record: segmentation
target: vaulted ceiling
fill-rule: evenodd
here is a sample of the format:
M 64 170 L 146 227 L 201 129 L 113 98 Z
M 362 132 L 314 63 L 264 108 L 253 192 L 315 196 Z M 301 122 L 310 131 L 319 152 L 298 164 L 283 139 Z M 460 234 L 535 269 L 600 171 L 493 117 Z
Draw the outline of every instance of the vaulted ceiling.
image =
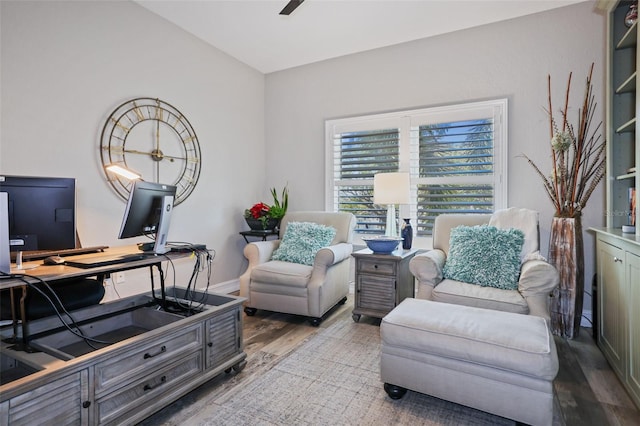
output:
M 279 14 L 289 0 L 136 0 L 140 5 L 174 23 L 192 34 L 263 73 L 268 73 L 336 57 L 419 39 L 535 13 L 590 0 L 305 0 L 289 17 Z

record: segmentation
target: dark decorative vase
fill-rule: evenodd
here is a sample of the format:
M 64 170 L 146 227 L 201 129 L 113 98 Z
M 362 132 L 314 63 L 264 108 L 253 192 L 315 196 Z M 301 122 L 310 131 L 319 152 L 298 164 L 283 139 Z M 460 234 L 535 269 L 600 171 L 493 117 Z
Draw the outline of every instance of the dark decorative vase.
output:
M 405 223 L 402 225 L 401 236 L 403 239 L 402 245 L 403 249 L 407 250 L 411 248 L 412 244 L 413 234 L 413 230 L 409 218 L 404 218 Z
M 584 263 L 583 240 L 580 214 L 573 217 L 554 217 L 552 222 L 549 249 L 549 263 L 555 266 L 560 276 L 560 284 L 552 294 L 550 308 L 552 332 L 556 335 L 571 339 L 578 336 L 583 307 L 584 281 Z
M 250 218 L 245 218 L 246 221 L 251 230 L 256 230 L 260 231 L 265 230 L 274 230 L 279 224 L 280 220 L 276 219 L 270 218 L 263 222 L 259 219 L 256 219 L 252 217 L 248 217 Z

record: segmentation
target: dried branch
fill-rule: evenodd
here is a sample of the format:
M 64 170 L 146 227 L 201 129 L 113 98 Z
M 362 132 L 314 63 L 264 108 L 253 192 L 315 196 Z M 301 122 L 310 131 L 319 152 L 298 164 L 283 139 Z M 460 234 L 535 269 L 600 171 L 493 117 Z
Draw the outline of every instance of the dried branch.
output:
M 586 204 L 589 198 L 605 174 L 606 141 L 602 140 L 600 133 L 602 121 L 592 130 L 591 126 L 597 106 L 593 92 L 592 80 L 594 65 L 592 62 L 586 81 L 584 98 L 578 112 L 578 122 L 575 127 L 568 118 L 572 73 L 570 73 L 568 78 L 564 101 L 564 108 L 560 109 L 561 123 L 560 129 L 554 117 L 552 106 L 551 85 L 551 77 L 548 75 L 548 108 L 546 112 L 548 116 L 551 136 L 552 171 L 550 179 L 546 177 L 535 163 L 527 156 L 523 155 L 542 179 L 544 188 L 556 209 L 556 216 L 563 217 L 572 217 L 579 214 Z

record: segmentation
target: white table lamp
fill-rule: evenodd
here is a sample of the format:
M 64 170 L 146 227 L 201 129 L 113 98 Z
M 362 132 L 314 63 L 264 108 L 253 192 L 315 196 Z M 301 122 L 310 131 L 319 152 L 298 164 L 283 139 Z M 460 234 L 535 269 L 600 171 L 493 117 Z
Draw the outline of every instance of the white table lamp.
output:
M 399 232 L 398 225 L 396 221 L 395 204 L 410 204 L 410 177 L 408 172 L 392 172 L 390 173 L 381 173 L 374 175 L 374 204 L 387 205 L 387 214 L 385 235 L 391 237 L 399 237 Z

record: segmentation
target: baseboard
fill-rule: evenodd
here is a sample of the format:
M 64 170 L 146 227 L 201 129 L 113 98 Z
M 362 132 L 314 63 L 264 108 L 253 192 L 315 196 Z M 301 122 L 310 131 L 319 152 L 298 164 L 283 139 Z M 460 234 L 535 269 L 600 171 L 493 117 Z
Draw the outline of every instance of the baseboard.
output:
M 208 290 L 209 292 L 225 294 L 230 294 L 235 292 L 239 292 L 239 279 L 236 278 L 232 280 L 211 285 L 210 285 Z M 202 290 L 202 288 L 199 289 Z
M 592 321 L 593 322 L 592 310 L 587 310 L 583 309 L 580 326 L 582 327 L 586 327 L 590 328 L 593 327 Z

